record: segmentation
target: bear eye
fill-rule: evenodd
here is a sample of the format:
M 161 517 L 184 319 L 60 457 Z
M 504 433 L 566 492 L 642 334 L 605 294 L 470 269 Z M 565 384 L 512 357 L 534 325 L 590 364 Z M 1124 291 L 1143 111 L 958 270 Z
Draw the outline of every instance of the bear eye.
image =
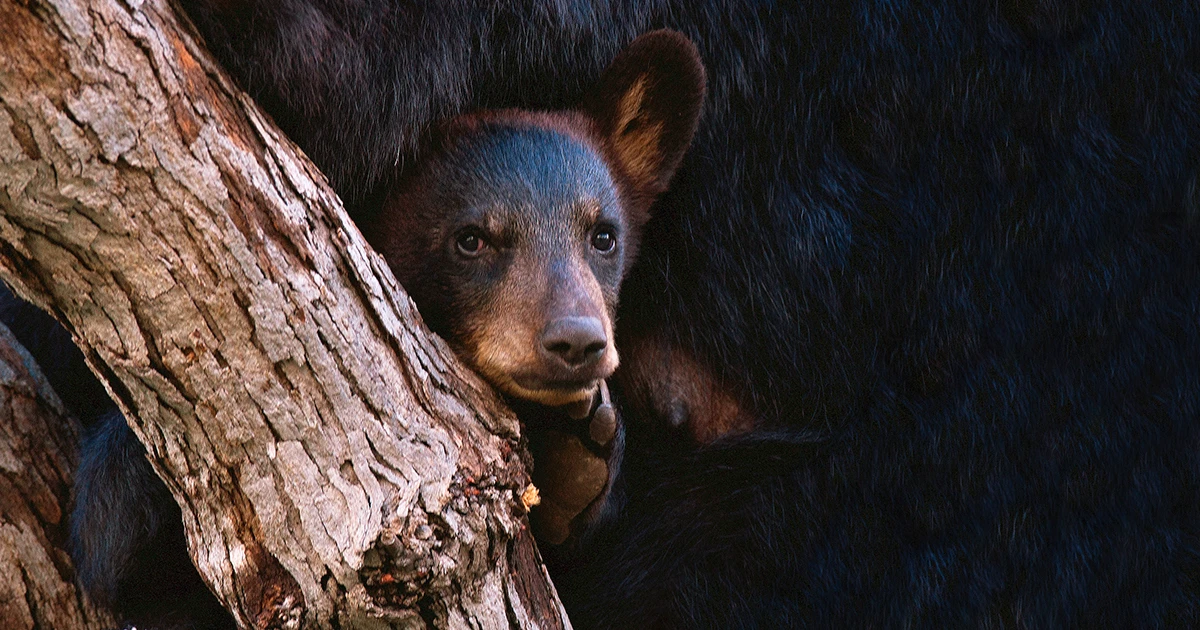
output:
M 482 253 L 486 246 L 486 242 L 480 233 L 474 229 L 469 229 L 460 233 L 456 238 L 455 242 L 457 250 L 461 255 L 469 257 L 475 257 Z
M 616 241 L 616 235 L 614 230 L 609 227 L 601 227 L 594 232 L 591 239 L 592 247 L 601 252 L 609 252 L 615 247 Z

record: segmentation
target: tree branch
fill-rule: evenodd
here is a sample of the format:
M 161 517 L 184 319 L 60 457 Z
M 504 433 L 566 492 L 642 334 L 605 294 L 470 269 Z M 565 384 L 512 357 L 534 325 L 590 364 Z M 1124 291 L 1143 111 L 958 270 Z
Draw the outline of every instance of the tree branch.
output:
M 434 624 L 441 627 L 564 627 L 568 623 L 527 535 L 521 497 L 528 482 L 519 454 L 517 420 L 423 325 L 381 258 L 371 251 L 318 172 L 227 79 L 163 0 L 136 2 L 57 0 L 0 0 L 0 217 L 0 273 L 19 293 L 63 320 L 119 404 L 182 508 L 193 557 L 205 579 L 244 627 L 380 627 Z

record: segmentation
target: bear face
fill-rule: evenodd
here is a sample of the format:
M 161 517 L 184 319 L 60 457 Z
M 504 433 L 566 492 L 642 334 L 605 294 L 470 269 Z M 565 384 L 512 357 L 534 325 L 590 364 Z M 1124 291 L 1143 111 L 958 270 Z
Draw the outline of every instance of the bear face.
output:
M 619 362 L 613 328 L 620 284 L 636 253 L 653 199 L 665 189 L 695 131 L 704 95 L 704 73 L 694 46 L 679 34 L 657 30 L 636 40 L 614 60 L 580 110 L 556 112 L 509 110 L 476 112 L 452 119 L 437 128 L 422 167 L 398 183 L 368 233 L 435 332 L 447 339 L 463 359 L 506 394 L 550 407 L 591 400 L 599 382 L 612 374 Z
M 379 247 L 433 329 L 447 339 L 480 373 L 510 395 L 550 405 L 562 405 L 590 396 L 598 381 L 609 376 L 618 364 L 612 325 L 619 286 L 636 241 L 612 174 L 598 150 L 588 139 L 572 132 L 571 124 L 553 115 L 530 116 L 512 112 L 456 120 L 444 147 L 386 208 L 395 212 L 388 233 Z

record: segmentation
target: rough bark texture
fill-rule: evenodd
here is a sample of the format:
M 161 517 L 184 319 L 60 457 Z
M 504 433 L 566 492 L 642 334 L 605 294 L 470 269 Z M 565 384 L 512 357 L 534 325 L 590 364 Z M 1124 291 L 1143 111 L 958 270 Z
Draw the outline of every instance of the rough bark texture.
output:
M 563 627 L 568 623 L 528 536 L 521 497 L 528 481 L 518 452 L 518 423 L 492 393 L 427 332 L 381 258 L 371 252 L 318 172 L 221 73 L 166 1 L 0 0 L 0 275 L 20 293 L 64 320 L 126 415 L 182 508 L 193 558 L 210 585 L 243 626 L 256 628 Z
M 78 431 L 32 360 L 8 330 L 0 325 L 0 627 L 9 630 L 55 629 L 84 630 L 107 628 L 114 624 L 110 616 L 90 605 L 74 584 L 74 572 L 64 547 L 66 538 L 65 515 L 68 508 L 72 476 L 77 462 Z

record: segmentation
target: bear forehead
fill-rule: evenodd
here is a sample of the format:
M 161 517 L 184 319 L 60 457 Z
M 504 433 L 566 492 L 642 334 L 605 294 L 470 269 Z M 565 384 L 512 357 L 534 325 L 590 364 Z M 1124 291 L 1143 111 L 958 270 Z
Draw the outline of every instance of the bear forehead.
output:
M 453 197 L 458 203 L 475 208 L 507 208 L 519 212 L 560 210 L 574 207 L 585 201 L 604 207 L 616 203 L 616 187 L 608 168 L 599 153 L 587 142 L 557 130 L 531 126 L 489 125 L 460 139 L 440 161 L 436 176 L 442 196 Z

